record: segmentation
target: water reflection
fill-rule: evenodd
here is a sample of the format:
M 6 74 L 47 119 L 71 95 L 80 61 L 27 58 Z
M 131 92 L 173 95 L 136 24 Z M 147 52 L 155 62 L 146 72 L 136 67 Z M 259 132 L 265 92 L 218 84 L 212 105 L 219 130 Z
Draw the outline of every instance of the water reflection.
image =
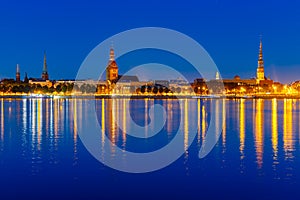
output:
M 204 143 L 205 137 L 205 136 L 207 128 L 207 114 L 206 109 L 204 105 L 202 105 L 202 114 L 201 119 L 202 117 L 202 124 L 201 122 L 202 128 L 202 140 Z
M 140 148 L 148 150 L 146 145 L 153 146 L 170 142 L 177 131 L 179 121 L 178 116 L 182 113 L 183 121 L 182 131 L 183 137 L 182 147 L 185 152 L 182 158 L 184 166 L 190 170 L 189 161 L 193 159 L 194 164 L 200 162 L 197 158 L 193 158 L 193 151 L 189 147 L 191 127 L 197 127 L 197 135 L 195 141 L 197 151 L 205 140 L 206 131 L 211 120 L 216 120 L 216 126 L 223 126 L 222 136 L 212 153 L 207 156 L 211 159 L 224 159 L 221 161 L 238 160 L 242 173 L 246 173 L 250 166 L 255 166 L 255 170 L 261 171 L 267 169 L 273 171 L 268 173 L 277 173 L 276 178 L 291 178 L 296 170 L 296 155 L 300 154 L 299 133 L 300 105 L 299 100 L 279 99 L 264 100 L 260 99 L 254 100 L 229 100 L 221 99 L 217 100 L 185 99 L 180 100 L 183 106 L 179 107 L 175 100 L 168 99 L 164 100 L 143 99 L 139 100 L 121 99 L 98 99 L 96 103 L 97 116 L 102 127 L 101 137 L 102 147 L 104 147 L 106 134 L 113 144 L 111 150 L 113 158 L 116 145 L 125 150 L 134 150 Z M 77 124 L 73 122 L 85 112 L 85 105 L 92 100 L 84 99 L 59 99 L 51 98 L 47 99 L 39 98 L 9 99 L 1 98 L 0 103 L 0 149 L 9 148 L 10 140 L 19 140 L 22 157 L 31 163 L 33 175 L 41 172 L 40 166 L 44 163 L 56 164 L 62 161 L 60 153 L 61 149 L 70 148 L 70 158 L 75 166 L 80 158 L 78 153 L 80 149 L 78 145 Z M 149 121 L 149 108 L 156 103 L 160 103 L 166 110 L 167 121 L 162 130 L 162 135 L 158 141 L 147 140 L 141 144 L 129 137 L 126 132 L 131 129 L 126 122 L 129 113 L 135 115 L 135 119 L 140 120 L 140 125 L 147 125 Z M 216 106 L 216 114 L 222 115 L 225 120 L 224 125 L 217 118 L 209 119 L 211 114 L 209 109 L 211 105 Z M 196 120 L 189 118 L 189 112 L 195 112 Z M 117 120 L 122 124 L 122 130 L 116 125 Z M 229 162 L 219 162 L 223 165 Z M 79 119 L 76 123 L 81 123 Z M 102 153 L 105 148 L 101 148 Z
M 75 122 L 73 125 L 73 117 L 70 111 L 74 110 L 72 100 L 62 99 L 25 98 L 21 99 L 9 99 L 1 98 L 0 114 L 1 112 L 0 121 L 0 129 L 1 149 L 7 137 L 8 139 L 7 144 L 12 144 L 18 146 L 14 149 L 20 148 L 20 155 L 25 159 L 29 161 L 31 166 L 31 173 L 36 174 L 40 172 L 40 169 L 43 164 L 49 162 L 50 164 L 54 164 L 58 162 L 60 155 L 57 154 L 59 148 L 64 148 L 61 142 L 64 138 L 68 137 L 70 133 L 74 142 L 74 160 L 77 160 L 77 136 Z
M 124 99 L 123 102 L 122 113 L 123 113 L 122 117 L 123 121 L 123 130 L 122 137 L 123 143 L 122 145 L 123 149 L 125 148 L 126 144 L 126 134 L 127 130 L 126 125 L 127 124 L 126 121 L 127 121 L 126 117 L 127 107 L 126 107 L 128 99 Z
M 272 142 L 273 156 L 273 160 L 276 161 L 277 161 L 278 151 L 278 126 L 277 109 L 277 99 L 272 99 Z
M 219 118 L 220 112 L 223 112 L 221 111 L 220 110 L 219 102 L 220 103 L 219 101 L 221 100 L 217 100 L 213 103 L 215 103 L 215 108 L 216 112 L 215 117 L 214 121 L 215 119 L 215 125 L 216 123 L 215 128 L 215 134 L 216 140 L 219 139 L 217 138 L 219 133 L 218 132 L 220 124 Z M 217 144 L 218 146 L 218 143 Z
M 4 100 L 2 97 L 1 102 L 1 139 L 2 143 L 4 139 L 4 116 L 5 118 L 4 113 Z
M 245 139 L 245 101 L 246 100 L 242 99 L 240 101 L 239 115 L 240 113 L 239 120 L 240 118 L 239 124 L 240 124 L 239 128 L 240 132 L 240 149 L 239 147 L 240 153 L 240 159 L 243 160 L 244 158 Z
M 197 102 L 197 140 L 198 148 L 199 148 L 201 140 L 201 106 L 200 99 L 198 99 Z
M 292 124 L 293 117 L 292 104 L 292 100 L 290 99 L 284 99 L 284 103 L 283 122 L 283 138 L 284 148 L 285 154 L 287 159 L 293 157 L 292 153 L 293 149 L 293 137 L 292 133 L 293 129 Z
M 188 156 L 188 146 L 189 146 L 188 144 L 189 140 L 188 142 L 189 136 L 188 138 L 189 132 L 188 127 L 189 127 L 188 110 L 188 102 L 186 98 L 184 101 L 184 105 L 182 112 L 184 115 L 184 144 L 185 158 L 189 157 Z
M 1 144 L 0 148 L 1 152 L 3 151 L 4 141 L 4 117 L 5 119 L 4 112 L 4 100 L 2 97 L 1 102 L 1 117 L 0 115 L 1 123 L 1 130 L 0 134 Z
M 104 151 L 105 135 L 105 126 L 106 128 L 105 123 L 105 101 L 103 98 L 101 104 L 102 105 L 101 112 L 101 120 L 102 124 L 101 122 L 102 131 L 101 135 L 102 151 L 101 149 L 102 155 L 102 159 L 104 159 L 103 155 Z M 74 117 L 76 120 L 75 116 Z
M 223 107 L 222 114 L 223 123 L 222 128 L 222 139 L 223 153 L 225 153 L 226 147 L 226 101 L 224 98 L 223 100 L 222 104 L 223 102 L 222 109 Z
M 255 128 L 254 132 L 255 142 L 256 156 L 256 160 L 258 168 L 261 168 L 263 163 L 263 151 L 264 145 L 263 140 L 264 132 L 264 116 L 263 112 L 264 106 L 264 101 L 261 99 L 259 99 L 255 101 L 256 105 L 255 114 Z

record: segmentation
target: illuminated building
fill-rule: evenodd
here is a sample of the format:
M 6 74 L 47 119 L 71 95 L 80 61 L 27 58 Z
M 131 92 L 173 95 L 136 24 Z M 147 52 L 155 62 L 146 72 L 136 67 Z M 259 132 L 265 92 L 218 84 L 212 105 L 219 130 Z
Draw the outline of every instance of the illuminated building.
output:
M 263 80 L 265 80 L 264 69 L 263 53 L 262 52 L 262 41 L 260 41 L 259 54 L 258 64 L 257 71 L 257 76 L 256 78 L 258 83 Z
M 106 69 L 106 80 L 110 82 L 110 83 L 115 82 L 118 80 L 118 66 L 115 60 L 115 57 L 114 50 L 112 47 L 110 50 L 110 56 L 108 65 Z
M 245 95 L 250 94 L 255 95 L 257 94 L 262 95 L 274 93 L 277 93 L 281 91 L 281 84 L 270 79 L 265 77 L 264 68 L 264 64 L 262 48 L 262 41 L 260 41 L 259 49 L 258 64 L 256 75 L 256 78 L 245 79 L 241 79 L 240 76 L 236 75 L 233 79 L 220 79 L 220 76 L 218 72 L 216 72 L 216 76 L 215 80 L 211 80 L 206 83 L 211 86 L 214 86 L 209 88 L 215 93 L 218 93 L 219 88 L 212 88 L 214 87 L 219 84 L 220 81 L 222 81 L 224 85 L 225 93 L 227 95 L 235 95 L 233 96 L 240 95 Z
M 48 74 L 47 67 L 46 54 L 44 51 L 44 57 L 43 68 L 42 77 L 40 78 L 32 78 L 32 77 L 28 79 L 27 76 L 27 72 L 26 75 L 26 82 L 29 81 L 27 82 L 31 85 L 39 85 L 43 87 L 46 86 L 49 88 L 54 84 L 49 80 L 49 76 Z

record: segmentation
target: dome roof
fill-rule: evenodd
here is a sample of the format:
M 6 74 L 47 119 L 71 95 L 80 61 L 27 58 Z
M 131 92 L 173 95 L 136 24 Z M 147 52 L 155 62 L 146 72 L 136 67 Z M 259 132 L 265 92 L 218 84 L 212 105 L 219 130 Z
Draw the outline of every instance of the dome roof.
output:
M 240 80 L 240 76 L 236 75 L 234 77 L 235 80 Z

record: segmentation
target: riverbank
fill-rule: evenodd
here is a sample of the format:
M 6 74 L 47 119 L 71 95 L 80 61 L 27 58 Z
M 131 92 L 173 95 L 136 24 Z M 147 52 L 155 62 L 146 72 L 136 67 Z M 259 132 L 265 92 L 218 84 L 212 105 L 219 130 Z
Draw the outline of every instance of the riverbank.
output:
M 59 95 L 37 94 L 0 94 L 0 98 L 81 98 L 85 99 L 85 98 L 108 99 L 122 98 L 139 99 L 146 99 L 144 98 L 151 99 L 225 99 L 275 99 L 273 98 L 280 99 L 300 99 L 300 95 L 282 94 L 266 94 L 244 95 L 140 95 L 134 94 L 132 95 L 114 94 L 105 95 L 101 94 L 97 94 L 93 95 L 89 94 L 63 94 Z

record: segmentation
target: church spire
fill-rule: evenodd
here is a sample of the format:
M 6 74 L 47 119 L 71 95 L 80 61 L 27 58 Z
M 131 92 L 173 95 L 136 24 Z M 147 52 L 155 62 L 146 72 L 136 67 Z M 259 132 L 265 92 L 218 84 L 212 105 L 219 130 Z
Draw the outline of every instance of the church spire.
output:
M 44 51 L 44 56 L 43 69 L 43 73 L 45 73 L 46 72 L 47 74 L 47 64 L 46 55 L 46 51 Z
M 110 62 L 115 60 L 115 51 L 113 47 L 113 44 L 111 44 L 109 55 L 109 60 Z
M 114 61 L 115 60 L 115 56 L 113 47 L 111 47 L 110 50 L 110 56 L 109 61 Z
M 18 63 L 16 66 L 16 73 L 20 73 L 20 68 Z
M 16 69 L 16 81 L 19 82 L 20 82 L 20 69 L 19 64 L 17 64 Z
M 262 39 L 260 39 L 259 53 L 259 60 L 262 61 L 263 61 L 263 57 L 262 46 Z
M 118 74 L 118 68 L 117 64 L 115 60 L 115 55 L 113 47 L 111 45 L 109 59 L 108 65 L 106 69 L 106 80 L 110 81 L 111 82 L 112 82 L 117 80 L 119 75 Z
M 263 52 L 262 49 L 262 39 L 260 39 L 259 52 L 258 60 L 257 75 L 257 80 L 260 81 L 265 79 L 264 70 Z
M 44 50 L 44 60 L 43 64 L 42 79 L 44 80 L 48 80 L 49 78 L 48 72 L 47 69 L 47 62 L 46 57 L 46 53 Z

